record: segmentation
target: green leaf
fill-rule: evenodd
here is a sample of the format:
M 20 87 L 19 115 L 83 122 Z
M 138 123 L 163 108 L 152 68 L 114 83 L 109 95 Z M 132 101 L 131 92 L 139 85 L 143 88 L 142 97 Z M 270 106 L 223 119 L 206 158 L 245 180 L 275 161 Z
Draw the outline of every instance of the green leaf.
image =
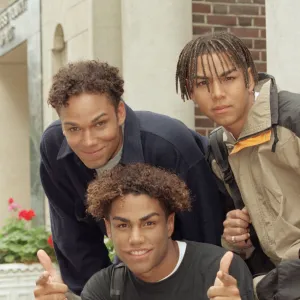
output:
M 4 257 L 4 261 L 7 263 L 13 263 L 15 260 L 15 256 L 11 255 L 7 255 Z

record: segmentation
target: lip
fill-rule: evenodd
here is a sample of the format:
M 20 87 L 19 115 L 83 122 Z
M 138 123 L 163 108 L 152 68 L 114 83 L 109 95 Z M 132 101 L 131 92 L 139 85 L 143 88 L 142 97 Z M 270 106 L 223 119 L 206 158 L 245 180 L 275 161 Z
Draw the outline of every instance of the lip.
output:
M 102 148 L 95 151 L 81 151 L 83 154 L 88 155 L 94 155 L 98 153 L 104 149 L 105 147 Z
M 154 249 L 133 249 L 129 251 L 127 251 L 127 255 L 129 255 L 131 259 L 133 259 L 137 260 L 146 258 L 153 250 Z
M 213 109 L 214 112 L 219 114 L 220 113 L 224 113 L 228 111 L 231 107 L 230 105 L 221 105 L 223 106 L 218 106 L 214 108 Z

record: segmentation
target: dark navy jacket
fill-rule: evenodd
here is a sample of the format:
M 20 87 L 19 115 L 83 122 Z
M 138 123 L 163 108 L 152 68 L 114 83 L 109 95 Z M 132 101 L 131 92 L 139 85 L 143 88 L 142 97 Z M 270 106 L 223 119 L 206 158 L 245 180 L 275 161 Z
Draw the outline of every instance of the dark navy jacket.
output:
M 187 184 L 192 194 L 193 199 L 191 212 L 180 213 L 176 216 L 174 238 L 216 244 L 220 244 L 224 214 L 220 200 L 218 191 L 214 177 L 205 159 L 204 153 L 207 139 L 190 130 L 181 122 L 166 116 L 148 112 L 134 112 L 126 105 L 127 118 L 125 122 L 123 151 L 120 164 L 143 162 L 176 172 Z M 88 183 L 95 178 L 96 174 L 95 170 L 89 169 L 82 163 L 68 145 L 62 131 L 61 122 L 55 121 L 44 132 L 41 143 L 41 157 L 40 176 L 46 194 L 49 200 L 51 223 L 54 245 L 62 276 L 64 281 L 73 292 L 79 294 L 87 280 L 96 272 L 110 265 L 110 261 L 103 239 L 105 233 L 104 224 L 93 220 L 85 211 L 85 196 Z

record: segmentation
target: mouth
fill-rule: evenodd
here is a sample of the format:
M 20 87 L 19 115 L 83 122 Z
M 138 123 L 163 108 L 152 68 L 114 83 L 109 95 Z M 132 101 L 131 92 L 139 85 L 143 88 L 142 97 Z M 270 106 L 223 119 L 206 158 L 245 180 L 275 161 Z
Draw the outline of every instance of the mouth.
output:
M 153 249 L 140 249 L 136 250 L 132 250 L 127 252 L 130 256 L 137 259 L 146 257 L 152 250 Z
M 223 106 L 218 106 L 214 108 L 213 109 L 214 112 L 218 114 L 224 113 L 228 111 L 231 107 L 232 106 L 226 105 L 221 105 Z
M 105 148 L 103 146 L 103 148 L 93 151 L 82 151 L 83 154 L 88 155 L 94 155 L 100 152 Z

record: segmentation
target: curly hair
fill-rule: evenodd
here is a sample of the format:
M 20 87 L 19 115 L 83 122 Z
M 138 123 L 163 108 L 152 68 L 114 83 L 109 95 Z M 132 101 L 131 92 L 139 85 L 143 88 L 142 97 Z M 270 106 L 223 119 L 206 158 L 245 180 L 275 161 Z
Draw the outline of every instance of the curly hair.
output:
M 48 104 L 58 111 L 61 107 L 65 107 L 68 105 L 68 101 L 71 96 L 76 96 L 83 93 L 96 94 L 106 94 L 112 102 L 112 103 L 116 109 L 122 99 L 124 82 L 122 78 L 120 77 L 118 68 L 109 65 L 109 64 L 100 62 L 95 60 L 88 60 L 68 64 L 60 69 L 57 74 L 53 78 L 53 82 L 49 93 Z
M 140 163 L 135 164 L 124 165 L 118 165 L 112 169 L 105 172 L 99 178 L 95 180 L 88 186 L 87 193 L 87 212 L 97 219 L 107 218 L 110 212 L 112 202 L 118 198 L 123 197 L 129 194 L 139 195 L 144 194 L 159 201 L 167 216 L 171 213 L 176 213 L 181 211 L 190 210 L 191 207 L 189 190 L 185 183 L 176 175 L 159 168 Z
M 227 32 L 219 32 L 211 34 L 206 34 L 188 42 L 181 52 L 179 56 L 175 78 L 176 88 L 177 94 L 180 86 L 181 97 L 184 101 L 190 99 L 190 94 L 193 90 L 194 80 L 196 78 L 198 65 L 198 57 L 201 57 L 201 63 L 205 77 L 207 70 L 204 69 L 203 55 L 207 55 L 212 57 L 212 54 L 216 54 L 222 65 L 224 71 L 225 66 L 228 67 L 225 56 L 233 66 L 242 70 L 244 77 L 245 84 L 247 87 L 249 83 L 248 68 L 250 68 L 255 84 L 258 82 L 258 74 L 253 59 L 249 50 L 243 42 L 236 36 Z M 216 67 L 213 60 L 213 67 L 208 64 L 210 73 L 214 69 L 216 72 Z

